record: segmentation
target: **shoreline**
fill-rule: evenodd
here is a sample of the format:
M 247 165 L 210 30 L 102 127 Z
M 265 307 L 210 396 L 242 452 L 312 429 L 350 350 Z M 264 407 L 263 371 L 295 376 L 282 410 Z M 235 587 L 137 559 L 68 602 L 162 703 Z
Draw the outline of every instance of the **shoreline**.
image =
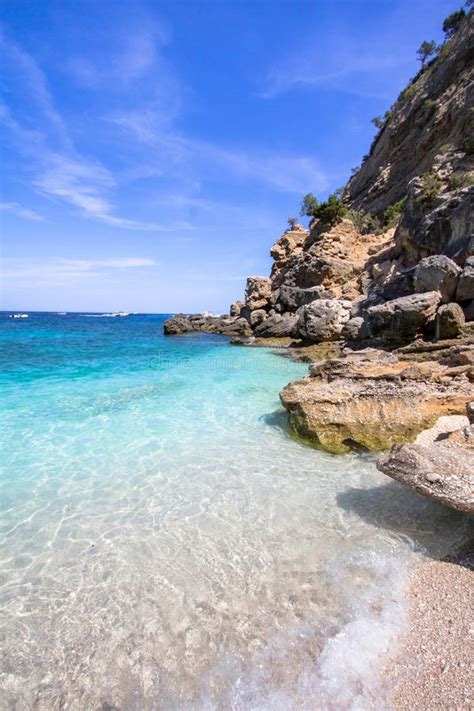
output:
M 469 637 L 469 625 L 474 607 L 474 544 L 472 538 L 463 552 L 443 560 L 433 560 L 420 565 L 410 573 L 404 595 L 407 605 L 407 630 L 398 638 L 396 655 L 384 667 L 382 672 L 391 690 L 391 700 L 393 711 L 428 711 L 467 710 L 472 707 L 474 688 L 472 681 L 472 641 Z

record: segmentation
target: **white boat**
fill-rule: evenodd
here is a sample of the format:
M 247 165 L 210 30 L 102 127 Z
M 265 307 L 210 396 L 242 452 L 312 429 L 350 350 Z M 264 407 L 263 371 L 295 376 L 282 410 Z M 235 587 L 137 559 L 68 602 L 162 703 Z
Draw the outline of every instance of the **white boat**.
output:
M 117 312 L 112 313 L 114 314 L 110 314 L 114 317 L 124 317 L 129 316 L 129 313 L 121 311 Z
M 24 313 L 17 313 L 15 314 L 10 314 L 10 316 L 9 317 L 14 319 L 27 318 L 29 317 L 29 315 Z

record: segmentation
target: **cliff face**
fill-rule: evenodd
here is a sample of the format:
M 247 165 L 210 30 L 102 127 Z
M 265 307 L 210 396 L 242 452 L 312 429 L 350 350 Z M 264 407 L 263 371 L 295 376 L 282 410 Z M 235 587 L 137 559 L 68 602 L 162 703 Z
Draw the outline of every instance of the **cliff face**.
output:
M 402 92 L 389 112 L 384 124 L 374 142 L 370 152 L 355 175 L 350 180 L 345 191 L 345 197 L 356 208 L 380 215 L 391 205 L 406 195 L 410 181 L 416 176 L 420 176 L 431 170 L 437 156 L 450 152 L 451 158 L 450 170 L 465 169 L 465 148 L 470 138 L 472 144 L 474 136 L 474 53 L 473 30 L 474 19 L 471 12 L 464 20 L 455 35 L 444 44 L 438 55 Z

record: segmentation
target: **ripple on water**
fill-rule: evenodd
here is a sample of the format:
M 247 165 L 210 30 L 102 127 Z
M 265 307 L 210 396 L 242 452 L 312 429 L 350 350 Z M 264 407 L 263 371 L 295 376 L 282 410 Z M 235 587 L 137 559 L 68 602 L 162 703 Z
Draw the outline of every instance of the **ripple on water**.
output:
M 12 363 L 4 387 L 8 406 L 1 425 L 3 452 L 0 594 L 1 635 L 5 658 L 1 679 L 5 707 L 31 708 L 206 709 L 366 709 L 388 704 L 375 668 L 377 659 L 399 629 L 403 615 L 400 591 L 406 570 L 420 555 L 437 555 L 464 535 L 465 517 L 420 498 L 377 473 L 371 456 L 350 455 L 335 457 L 309 449 L 289 437 L 278 400 L 279 388 L 306 368 L 262 350 L 231 349 L 219 338 L 163 339 L 157 335 L 157 317 L 138 317 L 135 324 L 100 325 L 109 319 L 62 318 L 60 327 L 46 318 L 44 327 L 37 323 L 34 349 L 22 344 L 21 378 Z M 36 373 L 25 392 L 27 365 Z M 53 351 L 49 376 L 43 369 Z M 67 330 L 63 340 L 58 339 L 58 328 Z

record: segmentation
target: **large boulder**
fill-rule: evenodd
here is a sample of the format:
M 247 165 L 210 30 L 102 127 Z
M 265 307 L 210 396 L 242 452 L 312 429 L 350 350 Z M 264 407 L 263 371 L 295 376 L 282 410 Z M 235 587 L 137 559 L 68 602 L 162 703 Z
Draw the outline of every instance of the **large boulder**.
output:
M 348 452 L 354 446 L 376 451 L 387 449 L 398 443 L 414 440 L 418 433 L 434 424 L 441 415 L 464 415 L 466 404 L 473 399 L 474 387 L 472 381 L 474 374 L 472 365 L 453 366 L 432 361 L 419 362 L 399 361 L 394 354 L 369 349 L 312 365 L 310 375 L 289 384 L 280 393 L 281 400 L 289 415 L 290 424 L 297 433 L 314 444 L 332 453 Z
M 247 280 L 245 292 L 245 305 L 252 311 L 259 309 L 266 308 L 269 306 L 271 294 L 271 281 L 269 277 L 255 276 L 249 276 Z
M 284 284 L 280 287 L 278 295 L 278 301 L 285 311 L 289 311 L 296 312 L 300 307 L 310 303 L 318 299 L 327 298 L 331 298 L 331 294 L 322 286 L 317 286 L 306 288 L 295 287 Z
M 344 325 L 350 318 L 351 302 L 347 300 L 329 299 L 320 299 L 300 308 L 298 312 L 298 319 L 296 329 L 297 335 L 305 340 L 318 342 L 340 340 Z
M 376 338 L 381 337 L 390 341 L 398 341 L 413 337 L 423 329 L 434 317 L 441 298 L 440 292 L 435 291 L 417 294 L 402 297 L 377 305 L 369 307 L 365 312 L 364 317 L 369 335 Z
M 435 324 L 435 336 L 437 340 L 456 338 L 462 334 L 465 323 L 465 318 L 464 313 L 460 305 L 456 303 L 451 303 L 440 306 L 436 315 Z
M 171 317 L 165 321 L 163 327 L 165 335 L 179 335 L 185 333 L 190 332 L 194 330 L 191 323 L 189 316 L 182 313 L 180 313 Z
M 270 316 L 257 325 L 254 331 L 254 334 L 259 337 L 267 338 L 272 337 L 278 337 L 293 336 L 296 324 L 298 318 L 296 314 L 285 313 L 287 314 L 274 314 Z
M 464 268 L 459 277 L 456 294 L 456 301 L 466 301 L 474 299 L 474 257 L 469 257 L 466 261 Z
M 449 507 L 470 514 L 474 514 L 474 474 L 473 470 L 474 450 L 474 426 L 471 424 L 453 433 L 441 433 L 437 439 L 426 444 L 403 444 L 395 446 L 391 451 L 380 458 L 377 464 L 378 469 L 392 478 L 413 489 L 417 492 Z
M 435 255 L 424 258 L 420 261 L 416 267 L 414 273 L 414 286 L 417 293 L 436 291 L 440 292 L 443 303 L 447 303 L 453 300 L 455 295 L 458 277 L 461 272 L 460 268 L 455 262 L 445 255 Z

